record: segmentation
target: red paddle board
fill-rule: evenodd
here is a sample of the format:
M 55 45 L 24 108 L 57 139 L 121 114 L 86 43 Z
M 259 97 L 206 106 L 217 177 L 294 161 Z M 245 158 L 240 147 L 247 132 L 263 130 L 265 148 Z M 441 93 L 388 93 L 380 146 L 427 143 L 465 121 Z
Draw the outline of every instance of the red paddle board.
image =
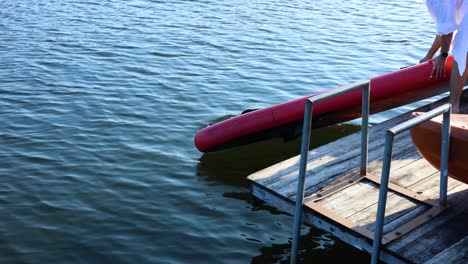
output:
M 202 152 L 208 151 L 219 148 L 231 142 L 250 135 L 298 122 L 302 122 L 306 100 L 310 97 L 315 96 L 320 93 L 316 93 L 298 99 L 239 115 L 203 128 L 195 136 L 195 146 Z M 434 61 L 423 63 L 379 76 L 370 79 L 370 110 L 371 114 L 387 110 L 417 101 L 448 91 L 449 73 L 444 80 L 436 80 L 430 77 Z M 313 120 L 313 127 L 325 126 L 351 120 L 361 116 L 361 105 L 362 89 L 357 89 L 314 105 Z M 449 57 L 446 64 L 446 71 L 450 73 L 453 58 Z

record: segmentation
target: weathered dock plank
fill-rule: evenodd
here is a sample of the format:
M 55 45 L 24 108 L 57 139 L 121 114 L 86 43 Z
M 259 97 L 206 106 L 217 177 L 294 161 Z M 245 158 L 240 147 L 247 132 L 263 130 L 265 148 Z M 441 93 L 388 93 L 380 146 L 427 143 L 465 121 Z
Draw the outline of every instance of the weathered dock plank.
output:
M 407 245 L 402 249 L 397 252 L 413 262 L 418 263 L 424 263 L 445 250 L 447 248 L 451 246 L 467 236 L 468 230 L 466 223 L 466 219 L 468 219 L 468 209 L 466 209 L 449 221 L 447 221 L 430 232 L 427 232 L 416 240 Z M 445 264 L 450 262 L 441 262 Z
M 452 263 L 468 263 L 468 237 L 465 237 L 465 238 L 455 244 L 449 248 L 440 253 L 436 256 L 430 260 L 425 263 L 425 264 L 429 264 Z
M 448 185 L 448 209 L 436 215 L 429 216 L 426 212 L 430 209 L 437 213 L 442 210 L 438 207 L 440 172 L 422 158 L 412 143 L 409 130 L 395 137 L 393 151 L 390 181 L 394 189 L 388 192 L 384 232 L 392 235 L 384 238 L 385 243 L 381 256 L 382 260 L 393 263 L 435 263 L 445 257 L 449 262 L 442 263 L 466 263 L 466 248 L 468 233 L 468 185 L 449 178 Z M 359 178 L 356 174 L 360 164 L 360 133 L 356 133 L 309 151 L 305 184 L 304 220 L 309 223 L 333 234 L 346 242 L 370 253 L 372 242 L 371 235 L 374 231 L 378 201 L 379 187 L 378 182 L 382 171 L 383 149 L 386 131 L 391 128 L 409 119 L 411 111 L 369 128 L 368 167 L 368 178 Z M 300 157 L 296 156 L 248 176 L 252 188 L 252 192 L 255 196 L 288 213 L 293 213 L 297 184 L 299 161 Z M 414 111 L 429 111 L 448 101 L 446 98 L 420 108 Z M 462 99 L 462 111 L 468 112 L 468 93 L 465 89 Z M 401 226 L 409 223 L 410 227 L 400 235 Z M 462 251 L 462 256 L 455 254 Z M 347 187 L 342 187 L 351 181 Z

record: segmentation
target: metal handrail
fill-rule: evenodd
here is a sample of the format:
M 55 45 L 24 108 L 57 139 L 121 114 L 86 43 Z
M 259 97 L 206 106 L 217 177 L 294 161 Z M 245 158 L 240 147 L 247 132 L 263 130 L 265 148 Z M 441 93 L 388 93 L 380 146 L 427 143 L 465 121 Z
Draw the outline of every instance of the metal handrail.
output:
M 374 233 L 371 261 L 372 264 L 377 264 L 380 258 L 381 238 L 382 240 L 387 195 L 388 191 L 389 178 L 392 155 L 394 137 L 398 134 L 427 121 L 428 120 L 436 116 L 443 114 L 443 119 L 441 151 L 441 164 L 440 187 L 440 204 L 444 206 L 447 204 L 447 192 L 448 170 L 448 164 L 450 133 L 450 124 L 451 104 L 447 103 L 418 117 L 409 120 L 388 130 L 387 129 L 385 145 L 383 165 L 379 193 L 376 226 Z
M 365 175 L 367 171 L 368 135 L 369 103 L 370 86 L 370 80 L 365 81 L 359 82 L 343 86 L 339 88 L 311 97 L 307 99 L 304 114 L 301 148 L 301 153 L 299 169 L 299 175 L 297 188 L 294 218 L 293 237 L 290 262 L 292 264 L 296 263 L 296 258 L 298 250 L 298 243 L 300 235 L 300 229 L 302 221 L 302 211 L 304 196 L 304 188 L 307 160 L 308 152 L 310 145 L 310 134 L 312 123 L 313 109 L 313 105 L 325 100 L 362 87 L 362 115 L 361 144 L 361 165 L 360 169 L 361 175 Z

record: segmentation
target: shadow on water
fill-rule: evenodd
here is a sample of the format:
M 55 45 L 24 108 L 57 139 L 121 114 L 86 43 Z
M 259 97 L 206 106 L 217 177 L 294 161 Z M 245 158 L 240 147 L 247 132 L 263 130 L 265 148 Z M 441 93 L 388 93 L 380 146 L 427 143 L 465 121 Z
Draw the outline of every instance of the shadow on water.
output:
M 286 140 L 280 137 L 275 137 L 245 145 L 239 146 L 213 152 L 204 153 L 200 159 L 197 168 L 197 175 L 201 178 L 207 181 L 236 186 L 241 186 L 248 187 L 246 180 L 247 176 L 255 172 L 282 161 L 300 154 L 301 136 Z M 315 148 L 360 130 L 360 126 L 349 124 L 340 124 L 321 128 L 313 129 L 311 133 L 310 148 Z
M 272 214 L 286 214 L 252 196 L 247 188 L 249 187 L 246 177 L 255 172 L 282 161 L 300 154 L 301 137 L 286 140 L 280 137 L 275 137 L 249 144 L 217 151 L 204 153 L 200 159 L 197 168 L 197 176 L 208 182 L 246 188 L 245 192 L 226 192 L 222 196 L 248 202 L 252 211 L 265 210 Z M 370 258 L 368 254 L 357 250 L 346 244 L 340 242 L 329 233 L 325 233 L 306 224 L 303 228 L 308 230 L 307 234 L 301 236 L 300 244 L 301 248 L 298 259 L 301 263 L 316 262 L 322 260 L 333 263 L 341 263 L 349 260 L 351 251 L 353 259 L 363 263 L 369 262 Z M 351 124 L 341 124 L 312 130 L 311 135 L 311 149 L 325 144 L 360 130 L 360 126 Z M 252 263 L 289 263 L 291 240 L 287 244 L 276 244 L 260 249 L 261 254 L 252 259 Z
M 299 244 L 300 246 L 297 258 L 298 263 L 345 263 L 351 261 L 354 263 L 370 263 L 370 256 L 366 253 L 359 251 L 344 243 L 336 242 L 338 240 L 330 234 L 326 233 L 314 228 L 310 228 L 308 233 L 301 236 Z M 274 244 L 270 247 L 265 247 L 260 250 L 261 254 L 252 259 L 251 263 L 255 264 L 268 263 L 290 263 L 290 257 L 291 241 L 287 244 Z M 352 252 L 352 259 L 350 259 L 350 252 Z

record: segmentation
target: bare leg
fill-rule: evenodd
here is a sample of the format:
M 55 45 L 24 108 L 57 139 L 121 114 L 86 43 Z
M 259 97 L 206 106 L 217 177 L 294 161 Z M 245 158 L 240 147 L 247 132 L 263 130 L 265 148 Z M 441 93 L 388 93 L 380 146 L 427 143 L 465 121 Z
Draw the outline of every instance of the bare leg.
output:
M 464 86 L 468 76 L 468 61 L 467 59 L 467 64 L 464 71 L 463 76 L 460 76 L 458 63 L 455 61 L 453 62 L 450 80 L 450 102 L 452 105 L 452 113 L 459 113 L 460 111 L 460 97 Z M 468 58 L 468 53 L 467 56 Z

